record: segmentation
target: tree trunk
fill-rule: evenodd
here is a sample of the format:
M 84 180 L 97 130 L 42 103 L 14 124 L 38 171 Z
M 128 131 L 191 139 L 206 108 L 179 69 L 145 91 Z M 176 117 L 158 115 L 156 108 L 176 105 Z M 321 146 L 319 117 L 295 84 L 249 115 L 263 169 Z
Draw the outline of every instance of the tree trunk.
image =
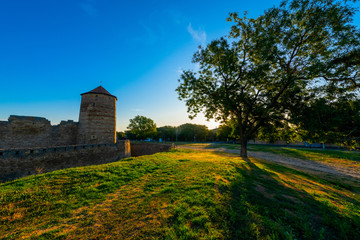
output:
M 243 157 L 247 158 L 247 138 L 243 137 L 240 137 L 240 141 L 241 147 L 240 156 Z

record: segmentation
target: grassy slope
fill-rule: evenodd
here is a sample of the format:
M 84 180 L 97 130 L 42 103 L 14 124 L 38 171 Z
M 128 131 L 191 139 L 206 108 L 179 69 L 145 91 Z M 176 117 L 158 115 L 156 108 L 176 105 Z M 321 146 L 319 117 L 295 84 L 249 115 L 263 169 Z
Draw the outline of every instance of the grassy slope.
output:
M 44 239 L 104 239 L 109 238 L 120 239 L 258 239 L 360 239 L 360 198 L 359 194 L 297 171 L 276 165 L 264 163 L 252 158 L 250 163 L 234 155 L 229 155 L 212 152 L 197 152 L 189 150 L 174 150 L 170 152 L 127 159 L 119 162 L 95 166 L 62 170 L 40 175 L 28 177 L 0 185 L 0 238 L 7 239 L 29 238 Z

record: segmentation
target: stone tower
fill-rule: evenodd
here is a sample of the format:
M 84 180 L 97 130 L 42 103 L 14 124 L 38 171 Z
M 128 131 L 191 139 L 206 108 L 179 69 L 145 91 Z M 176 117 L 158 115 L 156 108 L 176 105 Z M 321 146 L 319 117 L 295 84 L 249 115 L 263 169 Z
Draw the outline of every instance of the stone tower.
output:
M 116 104 L 117 98 L 111 94 L 101 86 L 100 86 L 90 91 L 82 94 L 81 105 L 79 119 L 79 124 L 77 140 L 77 144 L 87 144 L 110 143 L 116 143 Z

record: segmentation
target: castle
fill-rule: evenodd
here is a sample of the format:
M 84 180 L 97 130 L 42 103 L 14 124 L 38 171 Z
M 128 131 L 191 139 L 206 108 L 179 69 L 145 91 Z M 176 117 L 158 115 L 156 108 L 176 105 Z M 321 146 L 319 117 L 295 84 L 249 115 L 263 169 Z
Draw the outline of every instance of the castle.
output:
M 132 143 L 128 140 L 116 141 L 116 104 L 117 98 L 102 87 L 100 86 L 90 91 L 82 94 L 79 118 L 79 122 L 69 121 L 61 121 L 60 124 L 52 126 L 48 120 L 40 117 L 18 116 L 11 115 L 7 121 L 0 121 L 0 182 L 6 181 L 29 175 L 48 172 L 66 168 L 108 163 L 132 156 L 137 156 L 151 154 L 168 150 L 175 146 L 172 144 L 160 144 Z
M 0 149 L 21 148 L 46 147 L 55 146 L 63 146 L 85 144 L 93 144 L 116 143 L 116 105 L 117 97 L 111 94 L 101 86 L 89 91 L 81 94 L 81 103 L 79 117 L 79 122 L 75 122 L 71 120 L 66 121 L 62 121 L 57 125 L 51 125 L 49 120 L 41 117 L 19 116 L 11 115 L 7 121 L 0 121 Z

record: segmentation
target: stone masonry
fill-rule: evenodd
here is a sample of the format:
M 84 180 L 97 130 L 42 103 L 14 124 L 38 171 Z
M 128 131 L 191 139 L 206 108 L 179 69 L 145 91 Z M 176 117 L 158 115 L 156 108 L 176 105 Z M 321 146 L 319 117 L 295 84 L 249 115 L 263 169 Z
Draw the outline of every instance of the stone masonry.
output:
M 100 86 L 91 91 L 81 94 L 82 98 L 79 118 L 79 122 L 75 122 L 71 120 L 65 121 L 61 121 L 60 124 L 52 126 L 49 120 L 41 117 L 19 116 L 11 115 L 7 121 L 0 121 L 0 149 L 23 148 L 62 146 L 81 144 L 93 144 L 116 143 L 116 102 L 117 98 Z
M 129 139 L 115 143 L 78 145 L 57 147 L 39 148 L 14 149 L 0 150 L 0 182 L 6 181 L 29 175 L 43 173 L 67 168 L 90 165 L 95 165 L 117 161 L 120 159 L 131 156 Z
M 141 143 L 130 145 L 129 140 L 116 142 L 116 104 L 117 98 L 111 94 L 100 86 L 91 91 L 81 94 L 82 98 L 78 123 L 71 120 L 65 121 L 61 121 L 60 124 L 52 126 L 49 120 L 41 117 L 19 116 L 11 115 L 7 121 L 0 121 L 0 182 L 6 181 L 29 175 L 67 168 L 81 166 L 99 164 L 112 162 L 123 158 L 130 157 L 132 153 L 136 156 L 155 153 L 168 150 L 174 146 L 163 144 L 145 144 Z
M 79 119 L 79 126 L 77 138 L 77 142 L 80 144 L 109 143 L 116 143 L 116 102 L 117 98 L 109 93 L 103 87 L 99 87 L 87 93 L 81 94 L 82 96 Z
M 0 121 L 0 149 L 5 149 L 27 147 L 44 147 L 51 146 L 72 145 L 76 144 L 76 135 L 78 127 L 78 123 L 70 120 L 68 121 L 61 121 L 60 124 L 52 126 L 47 119 L 39 117 L 19 116 L 11 115 L 8 121 Z

